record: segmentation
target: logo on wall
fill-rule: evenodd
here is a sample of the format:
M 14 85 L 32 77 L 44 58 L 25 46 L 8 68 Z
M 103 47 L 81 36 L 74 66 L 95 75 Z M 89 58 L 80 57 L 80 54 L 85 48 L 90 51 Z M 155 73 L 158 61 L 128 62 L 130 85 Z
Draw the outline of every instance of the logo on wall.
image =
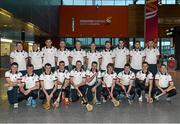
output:
M 88 20 L 84 19 L 80 20 L 80 25 L 97 25 L 95 26 L 100 25 L 111 24 L 112 22 L 112 17 L 108 17 L 104 19 L 96 19 L 90 20 L 86 19 Z

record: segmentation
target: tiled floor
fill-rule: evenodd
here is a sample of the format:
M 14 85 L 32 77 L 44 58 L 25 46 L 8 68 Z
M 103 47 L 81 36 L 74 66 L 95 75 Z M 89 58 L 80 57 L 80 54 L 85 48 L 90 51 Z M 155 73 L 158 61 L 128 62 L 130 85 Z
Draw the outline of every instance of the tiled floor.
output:
M 13 122 L 17 123 L 24 122 L 22 123 L 29 122 L 40 122 L 38 123 L 47 122 L 51 123 L 56 122 L 63 122 L 61 123 L 70 122 L 82 122 L 87 123 L 85 122 L 92 123 L 94 122 L 99 123 L 114 123 L 119 122 L 119 123 L 123 122 L 124 123 L 147 123 L 145 122 L 152 123 L 160 123 L 158 122 L 167 123 L 180 123 L 180 97 L 179 93 L 173 100 L 172 103 L 169 103 L 162 99 L 162 100 L 158 102 L 154 102 L 153 104 L 147 104 L 144 102 L 140 105 L 137 100 L 131 105 L 130 105 L 126 102 L 122 103 L 121 107 L 116 108 L 115 109 L 109 101 L 105 104 L 96 106 L 95 107 L 93 112 L 86 112 L 86 109 L 78 103 L 74 103 L 69 105 L 70 106 L 61 106 L 60 109 L 56 110 L 51 109 L 50 111 L 45 111 L 47 110 L 42 109 L 41 103 L 42 102 L 38 101 L 38 107 L 34 109 L 29 107 L 25 107 L 25 102 L 20 103 L 19 109 L 15 110 L 11 107 L 9 105 L 7 101 L 6 90 L 7 90 L 3 85 L 4 81 L 3 76 L 3 72 L 1 73 L 0 84 L 0 122 Z M 172 73 L 178 93 L 180 90 L 180 72 L 174 72 L 176 73 Z

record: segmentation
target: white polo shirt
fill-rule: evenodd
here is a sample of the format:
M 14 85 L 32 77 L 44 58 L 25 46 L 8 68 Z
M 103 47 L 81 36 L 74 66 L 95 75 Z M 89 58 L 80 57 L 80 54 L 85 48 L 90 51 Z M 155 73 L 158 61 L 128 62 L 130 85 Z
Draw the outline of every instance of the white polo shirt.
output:
M 81 83 L 82 83 L 84 77 L 85 79 L 86 77 L 86 72 L 84 70 L 78 71 L 75 70 L 77 69 L 73 69 L 70 73 L 70 77 L 74 78 L 73 79 L 74 84 L 77 85 Z M 74 89 L 74 88 L 71 84 L 71 88 Z
M 14 74 L 11 72 L 11 70 L 7 71 L 5 73 L 5 78 L 9 78 L 10 80 L 10 81 L 14 82 L 18 82 L 17 81 L 22 79 L 22 73 L 18 72 Z M 8 87 L 8 91 L 13 89 L 13 87 Z
M 34 66 L 34 68 L 35 70 L 43 68 L 42 67 L 42 63 L 43 53 L 39 50 L 37 51 L 31 51 L 29 54 L 30 59 L 31 57 L 31 62 Z
M 25 89 L 29 89 L 34 87 L 35 86 L 37 85 L 35 84 L 39 82 L 39 76 L 34 73 L 34 74 L 30 76 L 27 74 L 26 75 L 22 77 L 22 81 L 25 85 Z
M 86 71 L 86 76 L 92 77 L 95 73 L 97 73 L 97 77 L 96 75 L 92 80 L 92 81 L 85 83 L 89 86 L 93 86 L 97 81 L 99 79 L 102 77 L 101 74 L 101 72 L 100 71 L 96 72 L 93 72 L 89 70 Z
M 113 82 L 113 80 L 116 80 L 117 78 L 117 74 L 118 73 L 114 72 L 111 74 L 106 73 L 108 72 L 103 72 L 102 74 L 102 78 L 103 80 L 106 84 L 108 88 L 112 86 Z M 106 87 L 103 83 L 102 87 Z
M 66 70 L 63 71 L 63 72 L 58 69 L 58 70 L 55 71 L 54 74 L 59 82 L 63 83 L 65 79 L 69 79 L 70 77 L 70 73 Z M 58 85 L 58 89 L 62 88 L 61 87 L 61 85 Z
M 131 71 L 127 74 L 126 75 L 124 71 L 123 71 L 119 73 L 117 77 L 118 77 L 123 85 L 126 86 L 130 85 L 130 82 L 131 80 L 135 80 L 135 74 Z
M 159 86 L 162 88 L 167 88 L 168 87 L 170 82 L 172 82 L 172 78 L 170 74 L 167 73 L 164 75 L 159 72 L 155 75 L 155 79 L 159 81 Z
M 133 69 L 140 70 L 142 69 L 142 64 L 144 56 L 145 58 L 145 54 L 144 50 L 134 49 L 130 51 L 131 62 L 131 66 Z
M 100 60 L 101 56 L 100 52 L 96 51 L 97 52 L 92 52 L 88 51 L 87 53 L 88 65 L 88 69 L 91 69 L 91 65 L 93 61 L 97 62 L 98 63 L 97 67 L 98 66 L 99 69 L 99 58 Z
M 56 48 L 52 46 L 51 48 L 44 47 L 42 48 L 43 58 L 43 67 L 46 63 L 50 63 L 52 67 L 55 67 L 55 58 L 57 53 L 57 49 Z
M 10 54 L 10 58 L 14 59 L 13 60 L 13 62 L 17 62 L 18 64 L 18 69 L 19 71 L 23 71 L 26 70 L 26 60 L 28 57 L 28 53 L 25 51 L 24 50 L 20 51 L 14 50 L 16 51 L 11 52 Z
M 124 66 L 127 62 L 127 56 L 129 55 L 129 51 L 126 47 L 122 48 L 116 47 L 118 48 L 116 48 L 113 50 L 115 58 L 115 68 L 124 68 Z
M 58 66 L 60 61 L 64 61 L 65 62 L 65 66 L 68 66 L 69 64 L 69 60 L 68 59 L 70 55 L 70 51 L 67 49 L 66 49 L 63 51 L 62 51 L 59 49 L 56 54 L 57 59 L 58 58 L 57 64 Z
M 161 55 L 160 54 L 158 49 L 156 48 L 151 49 L 147 48 L 143 51 L 145 51 L 145 55 L 146 57 L 145 61 L 149 63 L 147 64 L 157 64 L 157 56 Z
M 149 71 L 147 74 L 145 73 L 141 70 L 137 72 L 136 77 L 138 79 L 142 81 L 146 80 L 144 81 L 147 82 L 150 80 L 153 80 L 153 74 Z
M 84 57 L 86 57 L 86 52 L 85 51 L 81 49 L 82 50 L 78 51 L 75 49 L 71 51 L 70 57 L 72 57 L 72 65 L 74 65 L 75 66 L 77 61 L 80 60 L 82 62 L 82 66 L 84 64 L 83 59 L 84 61 Z
M 112 50 L 108 51 L 104 50 L 101 52 L 102 61 L 101 66 L 101 70 L 106 70 L 107 69 L 107 65 L 110 63 L 114 63 L 113 62 L 114 55 Z
M 55 85 L 54 82 L 55 81 L 57 80 L 56 76 L 52 73 L 49 75 L 48 75 L 44 73 L 42 75 L 41 73 L 39 80 L 44 82 L 44 87 L 46 90 L 53 89 L 54 85 Z

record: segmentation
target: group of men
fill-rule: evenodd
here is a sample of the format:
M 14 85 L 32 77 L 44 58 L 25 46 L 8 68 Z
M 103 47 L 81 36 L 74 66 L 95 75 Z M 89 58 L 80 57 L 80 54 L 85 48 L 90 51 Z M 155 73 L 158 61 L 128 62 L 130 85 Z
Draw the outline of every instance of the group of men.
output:
M 74 50 L 70 51 L 66 48 L 65 41 L 61 40 L 59 44 L 59 49 L 53 48 L 51 39 L 47 39 L 45 42 L 46 46 L 40 50 L 37 43 L 33 43 L 33 52 L 28 53 L 23 50 L 23 46 L 21 42 L 17 42 L 15 51 L 11 52 L 10 56 L 11 60 L 11 69 L 5 73 L 6 82 L 8 98 L 9 103 L 15 107 L 13 108 L 18 108 L 18 103 L 23 100 L 27 100 L 26 105 L 29 106 L 36 107 L 36 99 L 38 98 L 42 100 L 44 105 L 48 101 L 55 102 L 61 92 L 61 96 L 71 102 L 76 102 L 79 98 L 79 90 L 90 104 L 96 97 L 96 104 L 105 103 L 111 96 L 115 99 L 122 102 L 124 99 L 128 99 L 128 103 L 132 103 L 137 95 L 139 101 L 142 102 L 144 95 L 148 103 L 152 103 L 153 100 L 158 100 L 158 95 L 160 94 L 167 95 L 166 100 L 169 101 L 172 96 L 176 95 L 176 90 L 173 83 L 171 75 L 167 71 L 166 65 L 162 64 L 157 72 L 157 62 L 159 57 L 159 53 L 158 49 L 154 47 L 154 41 L 148 41 L 148 47 L 143 50 L 140 46 L 140 42 L 136 41 L 133 49 L 129 51 L 125 46 L 124 41 L 120 40 L 118 46 L 112 50 L 111 42 L 107 41 L 105 43 L 105 49 L 100 52 L 96 50 L 96 45 L 93 41 L 90 45 L 91 49 L 87 52 L 81 49 L 81 41 L 76 41 Z M 109 93 L 107 89 L 109 89 Z

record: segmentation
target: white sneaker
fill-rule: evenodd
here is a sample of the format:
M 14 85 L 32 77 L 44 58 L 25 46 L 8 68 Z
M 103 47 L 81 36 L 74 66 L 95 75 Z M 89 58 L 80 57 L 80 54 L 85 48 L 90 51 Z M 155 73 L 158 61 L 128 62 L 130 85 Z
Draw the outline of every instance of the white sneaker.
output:
M 169 96 L 168 98 L 167 96 L 166 101 L 171 102 L 171 98 Z
M 19 108 L 18 107 L 18 103 L 15 103 L 14 106 L 15 109 Z
M 143 99 L 142 95 L 141 95 L 138 100 L 140 101 L 138 102 L 142 102 L 143 100 Z
M 104 102 L 102 103 L 104 103 L 108 102 L 107 101 L 104 97 L 102 101 Z

